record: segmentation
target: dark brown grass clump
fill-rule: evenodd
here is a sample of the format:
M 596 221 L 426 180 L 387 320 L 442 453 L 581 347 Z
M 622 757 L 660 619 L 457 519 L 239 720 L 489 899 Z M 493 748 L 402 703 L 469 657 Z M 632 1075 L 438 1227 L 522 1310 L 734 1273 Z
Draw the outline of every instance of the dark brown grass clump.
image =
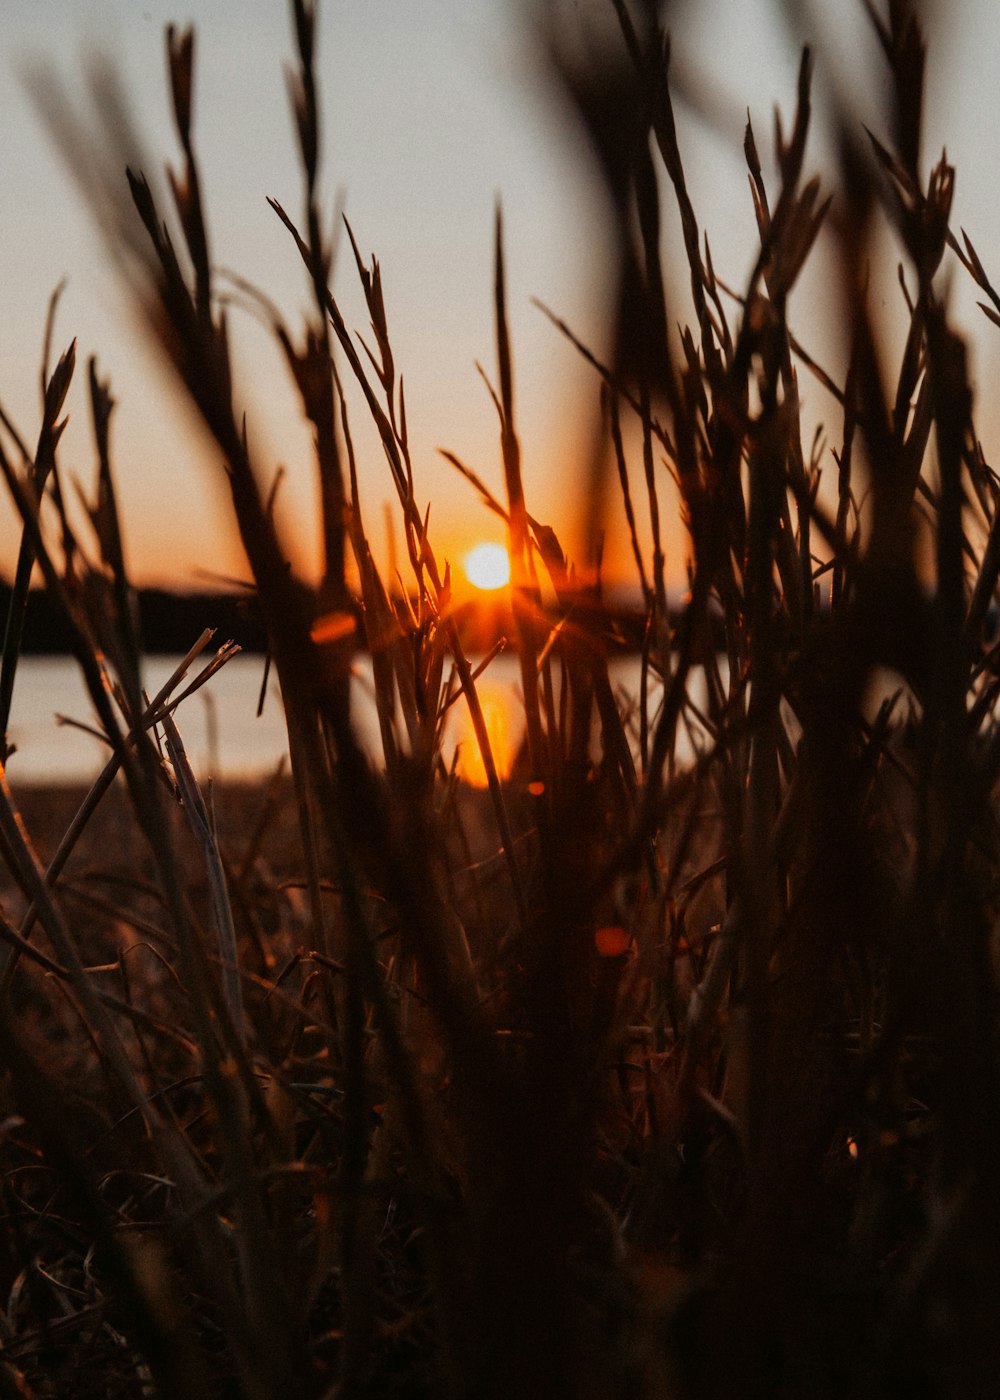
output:
M 548 36 L 553 67 L 594 142 L 619 224 L 615 357 L 596 366 L 644 604 L 640 696 L 616 695 L 607 664 L 622 642 L 597 582 L 581 582 L 553 527 L 536 519 L 521 468 L 499 214 L 496 226 L 497 409 L 506 500 L 455 463 L 508 525 L 513 574 L 508 639 L 520 663 L 526 739 L 512 778 L 500 779 L 463 636 L 416 484 L 378 267 L 351 240 L 372 323 L 366 359 L 328 287 L 332 244 L 319 216 L 313 5 L 294 0 L 298 67 L 290 83 L 306 181 L 301 218 L 273 204 L 306 268 L 314 309 L 297 336 L 262 297 L 313 428 L 323 510 L 324 576 L 314 589 L 290 570 L 244 434 L 204 216 L 191 120 L 194 36 L 170 30 L 167 50 L 183 165 L 170 179 L 179 233 L 170 231 L 141 171 L 127 176 L 149 249 L 133 258 L 133 294 L 221 451 L 288 718 L 291 783 L 257 796 L 231 830 L 199 790 L 172 717 L 183 681 L 144 697 L 110 463 L 111 395 L 91 363 L 89 385 L 99 463 L 94 559 L 63 511 L 57 451 L 74 350 L 49 374 L 36 452 L 7 424 L 0 461 L 25 528 L 4 650 L 0 700 L 5 728 L 32 562 L 64 610 L 112 759 L 81 810 L 32 846 L 5 778 L 0 803 L 0 852 L 4 856 L 3 1181 L 0 1389 L 10 1395 L 661 1397 L 989 1394 L 1000 1360 L 991 1302 L 1000 1294 L 1000 1108 L 995 1009 L 997 654 L 990 628 L 998 575 L 997 479 L 978 440 L 965 352 L 939 289 L 939 269 L 954 256 L 1000 312 L 972 242 L 949 231 L 953 172 L 944 160 L 920 176 L 923 39 L 905 4 L 876 22 L 892 82 L 882 138 L 865 143 L 842 122 L 842 180 L 833 205 L 807 173 L 811 56 L 804 54 L 792 128 L 776 130 L 777 188 L 767 188 L 750 124 L 744 142 L 761 245 L 749 282 L 737 297 L 718 281 L 686 185 L 668 84 L 669 52 L 650 4 L 637 24 L 617 2 L 623 49 L 617 67 L 582 69 Z M 366 536 L 342 375 L 354 376 L 378 430 L 397 499 L 409 570 L 404 590 L 379 572 Z M 823 224 L 832 228 L 851 363 L 842 384 L 818 367 L 788 325 L 789 297 Z M 882 355 L 865 281 L 880 220 L 900 237 L 909 334 L 898 366 Z M 694 321 L 675 343 L 657 195 L 660 173 L 677 201 Z M 667 473 L 678 488 L 691 544 L 690 595 L 678 612 L 668 607 L 660 519 Z M 804 451 L 797 384 L 802 368 L 822 379 L 843 411 L 832 464 Z M 385 765 L 369 765 L 352 726 L 351 658 L 360 647 L 372 661 Z M 463 788 L 441 744 L 449 704 L 468 706 L 489 782 L 483 795 Z M 114 799 L 123 860 L 109 860 L 96 826 Z M 37 523 L 47 493 L 64 523 L 56 552 Z M 649 507 L 651 547 L 636 524 L 636 477 Z M 694 764 L 676 758 L 690 725 L 703 735 Z M 880 708 L 868 697 L 886 671 L 899 688 Z M 626 446 L 635 427 L 642 459 L 633 476 Z

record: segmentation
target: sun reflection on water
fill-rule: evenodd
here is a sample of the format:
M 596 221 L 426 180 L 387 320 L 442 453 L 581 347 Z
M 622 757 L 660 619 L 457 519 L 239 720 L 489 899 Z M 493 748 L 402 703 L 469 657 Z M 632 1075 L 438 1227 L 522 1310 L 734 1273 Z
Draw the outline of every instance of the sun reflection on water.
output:
M 499 778 L 504 779 L 509 776 L 520 735 L 517 724 L 521 712 L 509 685 L 481 679 L 476 685 L 492 753 Z M 481 789 L 487 785 L 486 768 L 474 731 L 468 708 L 462 701 L 453 707 L 453 715 L 448 734 L 448 747 L 458 749 L 458 772 L 463 781 Z

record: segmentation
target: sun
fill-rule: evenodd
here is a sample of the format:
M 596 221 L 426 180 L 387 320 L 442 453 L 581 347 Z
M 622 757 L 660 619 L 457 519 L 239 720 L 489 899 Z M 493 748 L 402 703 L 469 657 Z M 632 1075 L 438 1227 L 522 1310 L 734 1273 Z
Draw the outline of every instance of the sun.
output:
M 502 588 L 510 581 L 510 561 L 506 550 L 500 543 L 482 542 L 469 551 L 464 558 L 463 567 L 466 577 L 473 586 L 484 591 L 490 591 Z

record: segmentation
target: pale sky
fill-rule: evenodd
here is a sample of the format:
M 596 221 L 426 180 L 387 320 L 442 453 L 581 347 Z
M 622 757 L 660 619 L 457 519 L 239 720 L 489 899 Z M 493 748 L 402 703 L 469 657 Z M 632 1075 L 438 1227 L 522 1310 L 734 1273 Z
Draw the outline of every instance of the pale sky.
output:
M 492 314 L 492 216 L 496 195 L 502 197 L 507 234 L 509 299 L 528 509 L 564 531 L 594 423 L 597 381 L 530 302 L 537 295 L 600 350 L 605 349 L 604 214 L 579 140 L 559 110 L 532 48 L 525 4 L 499 0 L 320 0 L 320 80 L 325 123 L 324 186 L 331 211 L 338 189 L 362 250 L 380 259 L 397 363 L 404 373 L 418 496 L 432 503 L 432 534 L 453 560 L 479 536 L 497 533 L 469 490 L 437 457 L 437 446 L 451 448 L 500 491 L 496 419 L 473 362 L 495 374 Z M 243 572 L 228 526 L 220 470 L 135 327 L 91 221 L 43 129 L 22 79 L 32 62 L 48 62 L 83 110 L 86 55 L 96 53 L 118 65 L 155 166 L 178 156 L 169 113 L 162 31 L 169 20 L 197 26 L 195 137 L 201 155 L 215 261 L 260 285 L 290 317 L 308 301 L 297 253 L 264 200 L 275 195 L 297 218 L 301 189 L 282 68 L 294 55 L 288 8 L 276 0 L 73 0 L 6 0 L 4 70 L 0 91 L 1 246 L 4 250 L 0 401 L 30 442 L 37 431 L 39 357 L 48 296 L 61 278 L 69 279 L 56 324 L 56 349 L 77 335 L 81 366 L 95 352 L 118 401 L 113 440 L 130 563 L 137 580 L 197 586 L 199 570 Z M 767 0 L 689 0 L 674 11 L 676 61 L 709 92 L 717 119 L 712 133 L 680 107 L 681 141 L 699 213 L 721 275 L 738 286 L 753 259 L 755 227 L 742 156 L 743 123 L 749 106 L 762 156 L 770 160 L 774 103 L 792 119 L 798 54 Z M 930 35 L 925 165 L 946 146 L 958 169 L 954 224 L 967 228 L 986 266 L 1000 283 L 1000 185 L 993 172 L 1000 119 L 1000 12 L 987 0 L 960 0 Z M 285 521 L 303 569 L 315 558 L 316 531 L 308 442 L 295 421 L 286 373 L 254 321 L 232 313 L 242 376 L 236 399 L 246 407 L 262 466 L 288 468 Z M 827 18 L 818 26 L 800 4 L 803 36 L 831 38 L 817 57 L 817 93 L 836 52 L 841 79 L 858 88 L 859 117 L 877 123 L 877 106 L 860 91 L 873 56 L 859 3 L 838 0 L 815 9 Z M 381 501 L 390 495 L 381 451 L 356 400 L 352 410 L 370 531 L 381 534 Z M 84 374 L 78 371 L 61 462 L 65 473 L 90 485 L 93 462 Z M 824 282 L 821 258 L 792 310 L 802 341 L 834 356 L 823 330 Z M 975 312 L 973 297 L 957 277 L 983 383 L 1000 367 L 992 344 L 999 333 Z M 350 259 L 340 256 L 334 288 L 349 322 L 364 332 L 367 320 Z M 0 572 L 11 573 L 18 535 L 6 498 L 0 507 Z M 565 12 L 586 14 L 603 0 L 565 0 Z M 817 127 L 806 166 L 822 162 L 823 144 Z M 817 414 L 829 411 L 819 391 L 808 387 Z M 675 574 L 683 546 L 674 532 Z

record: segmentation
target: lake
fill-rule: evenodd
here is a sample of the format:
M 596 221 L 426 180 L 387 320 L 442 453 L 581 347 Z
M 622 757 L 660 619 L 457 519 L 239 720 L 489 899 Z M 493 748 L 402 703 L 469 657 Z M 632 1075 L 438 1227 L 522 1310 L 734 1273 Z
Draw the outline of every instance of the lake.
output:
M 262 715 L 256 714 L 265 661 L 258 655 L 238 654 L 174 714 L 198 778 L 208 777 L 253 780 L 271 772 L 287 748 L 280 692 L 272 670 Z M 57 714 L 92 725 L 92 708 L 77 665 L 70 657 L 26 656 L 18 664 L 9 735 L 16 748 L 7 768 L 13 783 L 86 782 L 95 778 L 106 760 L 107 750 L 95 737 L 57 721 Z M 493 747 L 499 761 L 513 754 L 523 736 L 523 717 L 519 697 L 519 664 L 514 654 L 497 656 L 477 684 Z M 361 658 L 355 666 L 354 715 L 362 744 L 377 762 L 381 748 L 372 690 L 370 664 Z M 444 750 L 449 761 L 456 746 L 461 746 L 463 775 L 473 782 L 485 781 L 464 702 L 460 697 L 450 709 Z M 175 670 L 180 658 L 166 656 L 147 658 L 143 678 L 147 692 L 153 695 Z M 639 663 L 636 657 L 623 657 L 612 663 L 612 682 L 633 697 L 638 691 Z
M 9 734 L 17 749 L 8 766 L 12 782 L 85 782 L 97 776 L 109 753 L 95 737 L 58 722 L 57 714 L 93 725 L 93 711 L 77 663 L 63 656 L 28 656 L 21 659 L 16 676 Z M 261 656 L 241 655 L 232 658 L 203 689 L 185 701 L 174 715 L 196 772 L 203 777 L 214 766 L 221 776 L 253 777 L 273 768 L 286 748 L 283 718 L 276 682 L 271 681 L 262 716 L 255 717 L 264 664 Z M 143 678 L 146 690 L 153 695 L 175 670 L 180 657 L 158 656 L 146 660 Z M 212 761 L 212 748 L 216 748 L 217 764 Z M 191 674 L 204 664 L 204 657 Z
M 254 780 L 270 773 L 287 750 L 281 696 L 272 670 L 262 715 L 256 715 L 265 662 L 260 655 L 237 654 L 199 691 L 185 701 L 174 716 L 198 778 Z M 106 760 L 107 750 L 96 738 L 57 721 L 57 714 L 93 724 L 92 709 L 76 663 L 67 657 L 27 656 L 18 665 L 9 735 L 18 748 L 7 768 L 14 783 L 87 782 L 95 778 Z M 508 765 L 524 734 L 518 659 L 512 652 L 497 656 L 476 684 L 498 766 Z M 444 750 L 447 762 L 459 746 L 461 775 L 476 785 L 484 785 L 485 777 L 463 698 L 458 698 L 449 711 Z M 370 662 L 361 657 L 354 666 L 354 718 L 361 743 L 376 763 L 381 759 L 381 743 L 373 698 Z M 640 661 L 634 654 L 614 658 L 609 667 L 612 683 L 625 705 L 639 694 Z M 873 718 L 879 704 L 901 686 L 898 675 L 879 671 L 872 679 L 865 708 L 868 719 Z M 146 659 L 144 677 L 146 690 L 153 695 L 171 675 L 181 658 L 164 656 Z M 687 732 L 683 724 L 679 727 L 676 757 L 683 766 L 705 742 L 705 734 Z M 704 678 L 700 667 L 694 669 L 688 691 L 697 706 L 705 706 Z M 660 697 L 660 689 L 650 681 L 650 714 Z

